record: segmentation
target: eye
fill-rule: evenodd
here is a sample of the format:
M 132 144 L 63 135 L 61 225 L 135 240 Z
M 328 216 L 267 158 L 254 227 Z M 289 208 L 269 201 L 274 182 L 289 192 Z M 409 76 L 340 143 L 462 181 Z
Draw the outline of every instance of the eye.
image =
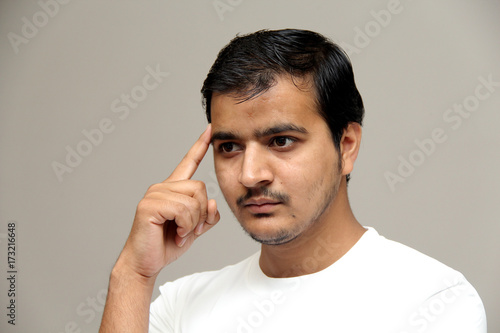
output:
M 271 144 L 277 147 L 284 148 L 289 146 L 295 142 L 295 140 L 289 137 L 280 136 L 272 139 Z
M 238 145 L 232 142 L 226 142 L 219 145 L 219 151 L 223 153 L 230 153 L 236 151 L 239 147 Z

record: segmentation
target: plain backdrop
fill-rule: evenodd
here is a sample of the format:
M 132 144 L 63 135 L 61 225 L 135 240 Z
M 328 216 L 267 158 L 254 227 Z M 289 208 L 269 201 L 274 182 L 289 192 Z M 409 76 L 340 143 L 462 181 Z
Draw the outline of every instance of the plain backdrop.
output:
M 491 0 L 468 1 L 464 0 L 291 1 L 235 0 L 206 1 L 58 0 L 25 1 L 1 0 L 0 7 L 0 320 L 0 332 L 95 332 L 99 326 L 109 273 L 127 237 L 137 204 L 149 186 L 166 178 L 206 126 L 199 89 L 218 51 L 235 35 L 263 29 L 298 28 L 316 30 L 344 46 L 351 57 L 358 86 L 364 100 L 366 111 L 362 147 L 349 188 L 350 202 L 359 221 L 391 239 L 397 240 L 433 257 L 462 272 L 477 289 L 487 309 L 489 332 L 500 332 L 500 251 L 498 213 L 499 200 L 500 84 L 500 2 Z M 197 271 L 217 269 L 240 260 L 258 250 L 258 246 L 245 235 L 230 212 L 217 185 L 210 152 L 194 177 L 206 182 L 210 198 L 216 198 L 223 214 L 219 225 L 197 241 L 186 255 L 162 272 L 157 284 Z M 16 326 L 7 324 L 7 223 L 16 223 Z M 156 81 L 146 76 L 156 71 Z

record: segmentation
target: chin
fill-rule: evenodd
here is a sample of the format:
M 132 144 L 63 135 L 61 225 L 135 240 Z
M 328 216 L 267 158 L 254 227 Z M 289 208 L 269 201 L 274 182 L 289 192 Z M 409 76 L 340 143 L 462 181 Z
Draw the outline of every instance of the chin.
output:
M 276 222 L 272 221 L 262 221 L 262 215 L 259 220 L 250 222 L 250 226 L 242 223 L 242 227 L 247 234 L 254 240 L 262 244 L 267 245 L 282 245 L 290 242 L 297 238 L 300 234 L 292 232 L 287 228 L 276 228 Z
M 261 244 L 266 245 L 277 246 L 286 244 L 292 241 L 299 236 L 295 235 L 297 236 L 283 235 L 275 235 L 274 237 L 264 236 L 265 237 L 258 236 L 251 234 L 249 234 L 251 238 L 260 243 Z

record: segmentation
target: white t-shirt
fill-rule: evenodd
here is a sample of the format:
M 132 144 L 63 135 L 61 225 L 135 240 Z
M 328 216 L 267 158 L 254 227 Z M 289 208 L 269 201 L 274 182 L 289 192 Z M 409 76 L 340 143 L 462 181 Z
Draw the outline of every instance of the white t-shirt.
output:
M 193 274 L 168 283 L 160 287 L 161 295 L 150 305 L 150 332 L 254 333 L 259 332 L 327 332 L 412 333 L 416 332 L 465 333 L 486 333 L 486 319 L 483 304 L 477 292 L 462 274 L 423 254 L 399 243 L 385 239 L 372 228 L 368 229 L 358 242 L 340 259 L 325 269 L 313 274 L 289 278 L 269 278 L 259 268 L 259 252 L 239 263 L 216 271 Z M 328 255 L 323 244 L 328 239 L 318 239 L 315 254 L 300 264 L 313 268 L 318 257 Z

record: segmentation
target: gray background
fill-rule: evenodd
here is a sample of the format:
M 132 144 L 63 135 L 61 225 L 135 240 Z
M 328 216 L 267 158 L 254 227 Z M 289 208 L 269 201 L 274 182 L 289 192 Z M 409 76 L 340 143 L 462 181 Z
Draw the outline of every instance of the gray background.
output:
M 374 226 L 381 234 L 411 246 L 463 272 L 480 294 L 487 310 L 490 332 L 500 332 L 500 245 L 498 238 L 499 161 L 500 86 L 472 107 L 474 112 L 451 123 L 445 120 L 454 104 L 471 103 L 481 77 L 500 82 L 500 1 L 421 1 L 401 0 L 397 14 L 391 14 L 390 22 L 378 23 L 374 16 L 394 1 L 244 1 L 240 0 L 200 1 L 74 1 L 54 7 L 52 0 L 44 0 L 51 15 L 45 14 L 42 5 L 35 1 L 1 0 L 0 5 L 0 157 L 0 310 L 1 332 L 95 332 L 99 326 L 108 275 L 129 232 L 135 208 L 148 186 L 167 177 L 206 125 L 198 90 L 219 49 L 238 33 L 245 33 L 264 28 L 304 28 L 319 31 L 341 44 L 358 48 L 349 51 L 366 109 L 363 143 L 350 186 L 350 201 L 361 224 Z M 245 236 L 225 205 L 215 179 L 211 156 L 207 157 L 194 177 L 206 181 L 210 196 L 218 200 L 223 218 L 217 227 L 198 241 L 184 257 L 161 273 L 159 283 L 196 271 L 215 269 L 240 260 L 259 248 Z M 17 326 L 7 325 L 6 230 L 8 221 L 17 222 Z M 113 128 L 72 171 L 57 178 L 52 163 L 65 164 L 66 145 L 74 149 L 86 139 L 81 131 L 95 129 L 103 119 L 109 119 Z M 123 94 L 140 93 L 147 66 L 170 74 L 127 115 L 113 112 L 111 104 Z M 420 163 L 410 175 L 391 189 L 384 175 L 388 172 L 397 173 L 401 158 Z M 415 140 L 427 140 L 435 129 L 441 129 L 446 138 L 428 156 L 419 151 Z M 8 39 L 15 34 L 22 39 L 25 22 L 38 23 L 37 33 L 24 28 L 25 41 L 16 46 Z M 364 40 L 359 31 L 370 33 Z

